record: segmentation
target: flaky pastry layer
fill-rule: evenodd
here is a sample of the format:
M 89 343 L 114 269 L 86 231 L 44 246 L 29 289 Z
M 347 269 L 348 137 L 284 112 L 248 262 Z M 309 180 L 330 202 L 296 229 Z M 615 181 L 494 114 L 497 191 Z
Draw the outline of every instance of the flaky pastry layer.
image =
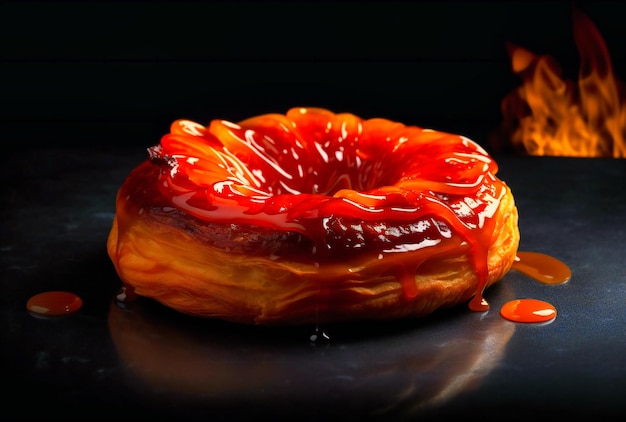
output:
M 381 259 L 358 257 L 346 262 L 327 262 L 320 266 L 306 261 L 243 253 L 231 247 L 220 247 L 207 243 L 194 227 L 191 219 L 183 224 L 166 224 L 147 209 L 131 203 L 131 199 L 118 197 L 117 211 L 107 243 L 108 252 L 123 283 L 133 288 L 136 294 L 156 300 L 167 306 L 186 314 L 220 319 L 240 323 L 262 325 L 287 325 L 426 316 L 441 307 L 450 307 L 466 302 L 476 294 L 479 282 L 467 243 L 457 238 L 458 245 L 444 254 L 430 256 L 418 267 L 414 279 L 414 294 L 407 298 L 407 286 L 387 268 L 423 258 L 423 251 L 405 252 Z M 507 188 L 494 217 L 495 225 L 488 252 L 488 287 L 498 281 L 511 267 L 515 259 L 519 242 L 518 215 L 511 191 Z

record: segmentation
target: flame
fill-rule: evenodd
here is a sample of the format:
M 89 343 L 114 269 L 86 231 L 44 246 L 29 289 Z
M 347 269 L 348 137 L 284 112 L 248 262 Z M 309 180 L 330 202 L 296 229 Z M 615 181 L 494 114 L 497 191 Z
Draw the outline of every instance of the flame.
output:
M 514 73 L 521 77 L 523 84 L 504 98 L 501 105 L 504 118 L 502 128 L 504 133 L 509 136 L 515 148 L 531 155 L 569 156 L 574 157 L 605 157 L 626 158 L 626 128 L 625 85 L 614 76 L 608 49 L 599 31 L 589 18 L 574 8 L 573 19 L 574 39 L 581 59 L 577 84 L 570 80 L 562 80 L 560 67 L 551 56 L 537 55 L 521 47 L 511 44 L 507 46 Z

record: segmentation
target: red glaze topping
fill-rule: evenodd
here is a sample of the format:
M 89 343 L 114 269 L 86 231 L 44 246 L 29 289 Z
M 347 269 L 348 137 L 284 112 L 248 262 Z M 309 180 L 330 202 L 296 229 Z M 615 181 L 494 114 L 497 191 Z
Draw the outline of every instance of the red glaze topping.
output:
M 311 255 L 317 262 L 340 259 L 366 253 L 377 259 L 415 251 L 443 252 L 464 245 L 470 252 L 481 284 L 477 293 L 482 293 L 487 275 L 487 253 L 493 233 L 493 217 L 506 190 L 504 184 L 494 176 L 498 170 L 495 162 L 478 144 L 462 136 L 410 126 L 380 118 L 364 120 L 350 113 L 335 114 L 320 108 L 293 108 L 285 114 L 268 114 L 233 123 L 214 119 L 208 127 L 186 120 L 176 120 L 158 145 L 149 149 L 150 161 L 159 168 L 158 185 L 161 194 L 176 208 L 205 221 L 252 225 L 272 229 L 299 233 L 311 239 L 314 245 Z M 415 294 L 413 275 L 420 262 L 408 264 L 405 292 L 409 297 Z M 480 294 L 469 306 L 475 310 L 485 310 L 488 306 Z

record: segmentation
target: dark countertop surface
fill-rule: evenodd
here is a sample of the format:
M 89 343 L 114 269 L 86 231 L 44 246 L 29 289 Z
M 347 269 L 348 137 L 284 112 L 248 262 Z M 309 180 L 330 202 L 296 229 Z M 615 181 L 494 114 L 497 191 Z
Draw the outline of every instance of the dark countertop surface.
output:
M 482 420 L 539 420 L 557 417 L 592 417 L 596 420 L 622 419 L 626 414 L 626 189 L 626 160 L 499 156 L 500 177 L 511 186 L 520 212 L 521 250 L 542 252 L 566 262 L 573 272 L 569 283 L 545 286 L 513 270 L 484 294 L 492 309 L 478 314 L 461 305 L 420 320 L 327 326 L 330 343 L 316 346 L 307 340 L 314 327 L 272 328 L 246 327 L 180 315 L 149 300 L 140 300 L 123 308 L 112 300 L 121 285 L 105 250 L 106 239 L 115 213 L 115 193 L 130 170 L 146 157 L 143 148 L 42 149 L 9 152 L 2 167 L 1 310 L 4 395 L 4 420 L 212 420 L 264 418 L 313 421 L 332 416 L 351 416 L 355 419 L 420 420 L 450 416 L 477 417 Z M 77 293 L 85 303 L 76 314 L 53 318 L 34 317 L 24 307 L 31 296 L 52 289 Z M 508 300 L 527 297 L 545 300 L 557 307 L 557 319 L 545 324 L 520 324 L 504 320 L 497 311 Z

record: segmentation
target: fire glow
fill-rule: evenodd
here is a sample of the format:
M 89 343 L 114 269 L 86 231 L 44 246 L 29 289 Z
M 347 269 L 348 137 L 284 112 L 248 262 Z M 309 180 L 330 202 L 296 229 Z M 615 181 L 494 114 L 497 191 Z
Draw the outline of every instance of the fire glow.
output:
M 562 79 L 560 66 L 549 55 L 538 55 L 513 44 L 507 45 L 513 72 L 523 80 L 522 85 L 507 95 L 501 105 L 504 118 L 500 135 L 508 137 L 515 149 L 529 155 L 584 157 L 603 157 L 626 158 L 626 89 L 624 84 L 615 76 L 607 47 L 599 31 L 590 19 L 578 10 L 573 10 L 573 22 L 574 38 L 580 57 L 579 78 L 577 82 Z

